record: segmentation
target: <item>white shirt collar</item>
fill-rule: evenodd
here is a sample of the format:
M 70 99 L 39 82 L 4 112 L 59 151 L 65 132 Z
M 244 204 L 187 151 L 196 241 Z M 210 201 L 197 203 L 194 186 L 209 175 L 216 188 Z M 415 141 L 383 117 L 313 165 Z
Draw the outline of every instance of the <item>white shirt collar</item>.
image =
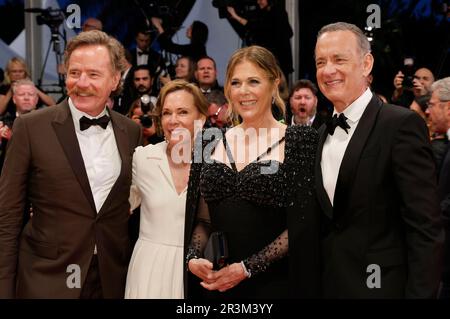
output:
M 314 120 L 316 116 L 316 114 L 314 114 L 309 120 L 308 125 L 311 126 L 314 121 Z M 295 121 L 295 115 L 293 115 L 291 121 L 291 125 L 298 125 Z
M 373 94 L 369 88 L 367 88 L 365 92 L 352 103 L 342 112 L 347 118 L 349 120 L 354 123 L 358 122 L 362 115 L 365 109 L 372 98 Z M 335 108 L 334 110 L 333 115 L 338 113 Z
M 81 132 L 80 128 L 80 124 L 79 122 L 80 118 L 84 116 L 90 119 L 97 118 L 99 118 L 106 114 L 107 114 L 106 105 L 104 109 L 98 116 L 94 117 L 77 109 L 70 97 L 68 99 L 69 108 L 71 112 L 75 127 L 76 131 L 80 131 Z
M 450 127 L 447 131 L 447 137 L 450 141 Z

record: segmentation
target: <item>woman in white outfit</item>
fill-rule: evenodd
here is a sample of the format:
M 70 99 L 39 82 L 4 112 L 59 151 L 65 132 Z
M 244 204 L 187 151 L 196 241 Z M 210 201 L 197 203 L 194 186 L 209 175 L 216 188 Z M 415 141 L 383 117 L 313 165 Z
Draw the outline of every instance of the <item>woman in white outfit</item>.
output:
M 165 141 L 158 144 L 137 148 L 133 157 L 133 179 L 130 197 L 131 209 L 141 205 L 141 212 L 139 238 L 135 246 L 128 270 L 125 294 L 125 298 L 159 298 L 164 299 L 183 298 L 183 282 L 184 260 L 183 249 L 186 193 L 189 174 L 194 131 L 201 129 L 206 119 L 208 103 L 199 89 L 195 85 L 182 80 L 174 80 L 165 85 L 162 89 L 156 105 L 155 111 L 165 136 Z

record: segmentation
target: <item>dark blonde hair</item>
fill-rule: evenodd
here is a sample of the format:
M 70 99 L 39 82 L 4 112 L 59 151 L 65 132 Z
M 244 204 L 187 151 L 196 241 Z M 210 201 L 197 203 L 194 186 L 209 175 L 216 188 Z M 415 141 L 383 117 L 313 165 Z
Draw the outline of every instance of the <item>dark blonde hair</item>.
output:
M 111 67 L 112 72 L 121 74 L 126 69 L 125 60 L 124 49 L 121 43 L 117 40 L 104 32 L 96 30 L 82 32 L 70 40 L 67 45 L 64 55 L 64 62 L 67 70 L 71 54 L 78 48 L 84 46 L 97 45 L 104 46 L 108 51 L 110 57 Z M 118 87 L 114 92 L 120 91 L 121 87 L 120 81 Z
M 277 79 L 281 82 L 282 72 L 274 55 L 268 50 L 260 46 L 250 46 L 237 50 L 231 57 L 227 67 L 224 90 L 225 95 L 232 110 L 233 108 L 230 97 L 231 93 L 231 81 L 233 73 L 237 65 L 246 61 L 253 64 L 264 71 L 270 81 L 274 86 L 275 92 L 274 100 L 275 104 L 284 117 L 286 108 L 285 103 L 281 97 L 278 86 L 274 84 Z M 232 113 L 233 120 L 236 121 L 238 114 Z
M 22 58 L 18 57 L 13 57 L 7 62 L 6 69 L 6 77 L 7 83 L 10 83 L 11 82 L 9 74 L 11 71 L 12 66 L 15 64 L 19 65 L 23 68 L 25 72 L 24 79 L 29 79 L 30 77 L 30 73 L 28 70 L 27 64 L 26 63 Z
M 154 114 L 157 118 L 156 122 L 158 132 L 162 131 L 161 119 L 163 107 L 168 94 L 178 91 L 182 90 L 188 92 L 193 96 L 194 100 L 194 104 L 198 111 L 206 117 L 207 119 L 208 115 L 208 108 L 209 104 L 207 100 L 199 88 L 194 84 L 181 79 L 176 79 L 169 82 L 162 87 L 156 103 Z

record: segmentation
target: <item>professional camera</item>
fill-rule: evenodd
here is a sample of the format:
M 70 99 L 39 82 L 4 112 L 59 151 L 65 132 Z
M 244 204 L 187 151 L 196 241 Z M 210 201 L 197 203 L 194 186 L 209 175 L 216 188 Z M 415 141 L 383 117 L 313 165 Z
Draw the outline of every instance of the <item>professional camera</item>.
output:
M 256 1 L 252 0 L 239 0 L 241 1 L 233 0 L 213 0 L 212 5 L 217 8 L 218 8 L 219 12 L 219 18 L 223 19 L 229 16 L 226 7 L 229 6 L 233 7 L 239 14 L 243 14 L 247 17 L 257 10 L 257 8 Z
M 45 9 L 39 8 L 29 8 L 24 10 L 25 12 L 38 13 L 41 15 L 36 16 L 36 20 L 38 25 L 44 25 L 44 24 L 50 27 L 52 31 L 58 29 L 59 27 L 63 22 L 65 18 L 64 12 L 60 9 L 54 9 L 51 7 Z
M 152 17 L 157 17 L 162 19 L 165 25 L 165 28 L 169 30 L 175 28 L 182 24 L 179 17 L 180 15 L 175 5 L 170 5 L 171 1 L 157 0 L 141 0 L 137 2 L 139 6 L 144 13 L 148 19 Z
M 151 127 L 153 123 L 152 118 L 148 113 L 153 110 L 154 106 L 149 95 L 145 94 L 140 98 L 141 104 L 141 109 L 143 114 L 140 118 L 141 125 L 145 128 L 149 128 Z
M 404 74 L 404 78 L 402 84 L 402 86 L 406 89 L 412 90 L 414 86 L 413 82 L 414 78 L 415 70 L 414 63 L 414 59 L 411 57 L 405 57 L 404 60 L 403 68 L 402 73 Z

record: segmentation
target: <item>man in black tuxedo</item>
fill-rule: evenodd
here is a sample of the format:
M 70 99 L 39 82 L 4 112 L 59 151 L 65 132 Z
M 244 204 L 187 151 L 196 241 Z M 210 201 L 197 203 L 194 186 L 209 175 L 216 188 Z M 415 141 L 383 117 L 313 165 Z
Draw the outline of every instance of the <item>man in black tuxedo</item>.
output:
M 442 250 L 444 235 L 437 196 L 435 167 L 425 122 L 415 113 L 407 109 L 382 103 L 369 89 L 367 77 L 371 72 L 374 60 L 370 52 L 370 43 L 359 28 L 351 24 L 339 22 L 324 27 L 319 31 L 315 51 L 318 84 L 321 91 L 334 105 L 333 119 L 319 129 L 319 142 L 316 160 L 316 188 L 321 220 L 322 291 L 324 298 L 436 298 L 441 274 Z
M 444 269 L 442 279 L 442 286 L 440 294 L 440 298 L 446 299 L 450 299 L 450 225 L 449 221 L 450 217 L 450 145 L 448 141 L 450 137 L 450 76 L 433 83 L 431 87 L 431 97 L 428 104 L 427 112 L 430 117 L 432 126 L 444 132 L 444 137 L 447 141 L 445 150 L 442 155 L 442 159 L 439 165 L 440 169 L 438 173 L 438 193 L 440 205 L 444 220 L 446 236 L 446 240 L 444 258 Z
M 152 73 L 157 73 L 158 66 L 163 67 L 163 63 L 161 55 L 155 51 L 151 47 L 151 36 L 149 31 L 141 30 L 137 32 L 136 39 L 136 48 L 130 51 L 132 59 L 132 65 L 135 66 L 144 65 L 148 65 Z

